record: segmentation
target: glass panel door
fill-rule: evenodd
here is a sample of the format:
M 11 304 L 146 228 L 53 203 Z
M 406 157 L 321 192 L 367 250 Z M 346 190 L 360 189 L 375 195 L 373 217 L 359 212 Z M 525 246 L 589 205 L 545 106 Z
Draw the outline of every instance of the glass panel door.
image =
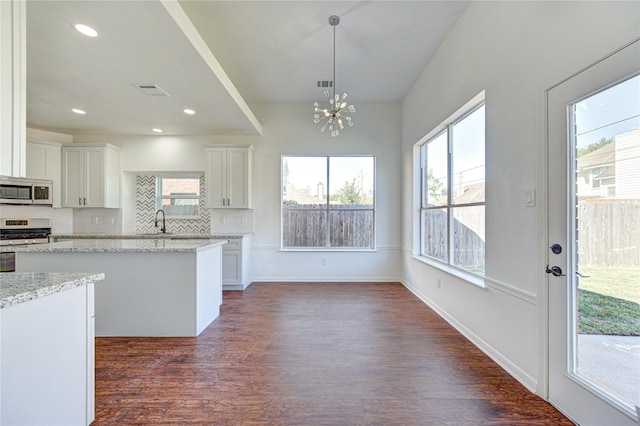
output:
M 547 187 L 548 205 L 547 273 L 548 307 L 548 399 L 579 424 L 637 425 L 636 404 L 640 404 L 640 317 L 639 313 L 640 271 L 640 79 L 640 41 L 636 41 L 547 91 L 548 153 Z
M 573 372 L 631 409 L 640 403 L 640 76 L 636 76 L 574 103 L 570 108 L 573 132 L 575 207 L 572 233 L 575 240 L 573 287 L 575 304 L 575 333 L 573 357 Z

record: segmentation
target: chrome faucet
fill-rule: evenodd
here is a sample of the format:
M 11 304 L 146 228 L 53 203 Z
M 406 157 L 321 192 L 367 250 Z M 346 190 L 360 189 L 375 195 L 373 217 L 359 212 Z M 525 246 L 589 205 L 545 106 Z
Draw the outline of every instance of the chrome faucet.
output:
M 166 229 L 165 214 L 164 210 L 160 209 L 155 213 L 155 218 L 154 225 L 157 229 L 158 225 L 158 213 L 162 212 L 162 226 L 160 230 L 162 233 L 166 233 Z

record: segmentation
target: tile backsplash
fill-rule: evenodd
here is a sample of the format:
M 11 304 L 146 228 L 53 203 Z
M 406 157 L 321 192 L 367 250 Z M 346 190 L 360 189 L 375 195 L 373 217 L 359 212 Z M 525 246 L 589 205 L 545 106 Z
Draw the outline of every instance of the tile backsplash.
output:
M 157 232 L 159 229 L 154 227 L 154 223 L 156 210 L 156 175 L 136 175 L 136 208 L 135 227 L 137 233 L 142 233 Z M 184 219 L 166 218 L 167 232 L 183 234 L 210 234 L 211 211 L 203 207 L 205 203 L 205 177 L 201 175 L 200 180 L 199 218 L 195 219 Z

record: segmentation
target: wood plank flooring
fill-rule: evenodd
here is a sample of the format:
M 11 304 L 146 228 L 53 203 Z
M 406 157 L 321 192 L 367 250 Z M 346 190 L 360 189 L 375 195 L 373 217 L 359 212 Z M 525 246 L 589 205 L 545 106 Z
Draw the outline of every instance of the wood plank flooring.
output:
M 118 424 L 291 425 L 472 425 L 572 425 L 570 421 L 545 401 L 528 391 L 399 283 L 254 283 L 244 292 L 225 292 L 221 315 L 198 338 L 97 338 L 96 344 L 96 425 Z

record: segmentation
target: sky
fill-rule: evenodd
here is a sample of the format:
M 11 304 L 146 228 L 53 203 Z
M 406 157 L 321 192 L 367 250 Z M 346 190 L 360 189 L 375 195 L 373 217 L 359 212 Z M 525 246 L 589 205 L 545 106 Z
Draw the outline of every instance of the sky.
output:
M 640 127 L 640 74 L 614 86 L 582 100 L 576 104 L 575 111 L 577 148 L 581 148 L 598 141 L 603 137 L 609 138 L 621 134 L 629 132 L 632 127 Z
M 484 141 L 485 129 L 485 107 L 484 105 L 453 125 L 453 163 L 454 185 L 460 181 L 460 173 L 462 173 L 464 185 L 485 181 L 485 145 Z M 428 168 L 433 170 L 433 176 L 437 178 L 446 186 L 447 178 L 447 135 L 445 131 L 433 139 L 428 144 Z
M 351 182 L 355 179 L 358 186 L 362 184 L 365 194 L 373 194 L 374 176 L 374 158 L 370 156 L 332 156 L 330 166 L 330 193 L 333 194 L 344 186 L 345 182 Z M 327 168 L 326 157 L 305 157 L 287 156 L 282 158 L 283 169 L 286 160 L 289 171 L 288 180 L 298 188 L 309 188 L 309 195 L 316 196 L 318 182 L 323 182 L 325 192 L 327 188 Z

